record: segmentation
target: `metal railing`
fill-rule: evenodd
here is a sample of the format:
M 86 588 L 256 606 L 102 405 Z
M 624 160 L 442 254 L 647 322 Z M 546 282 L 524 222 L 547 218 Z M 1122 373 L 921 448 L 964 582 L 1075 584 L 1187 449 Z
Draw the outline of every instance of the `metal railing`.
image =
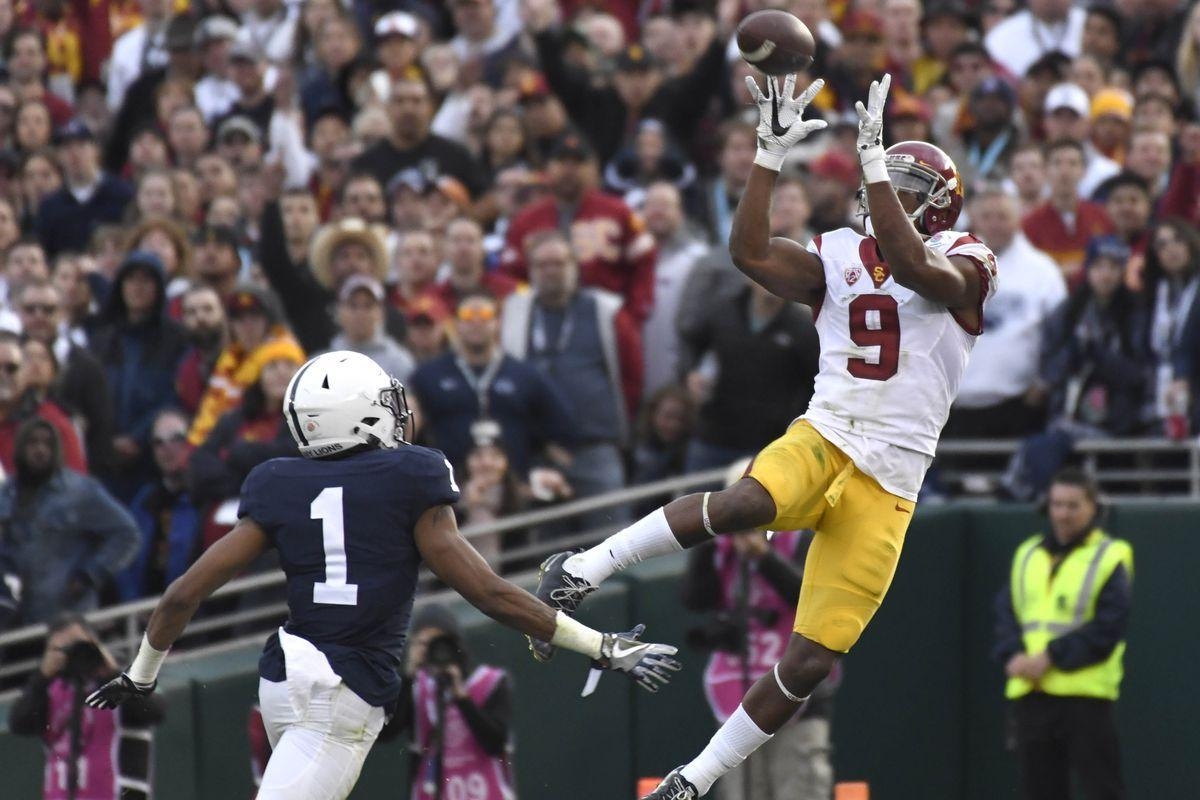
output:
M 1200 499 L 1200 440 L 1178 442 L 1162 439 L 1112 439 L 1080 442 L 1075 449 L 1111 497 L 1143 496 L 1148 493 Z M 269 594 L 260 604 L 200 615 L 185 630 L 172 660 L 211 653 L 214 647 L 228 647 L 230 639 L 241 644 L 262 640 L 263 634 L 286 618 L 287 608 L 282 593 L 286 578 L 279 569 L 234 579 L 212 595 L 213 600 L 245 601 L 256 593 Z M 462 533 L 468 540 L 520 531 L 531 531 L 598 511 L 626 506 L 660 496 L 671 496 L 724 481 L 725 467 L 619 490 L 608 494 L 515 514 L 490 523 L 465 527 Z M 942 481 L 968 493 L 985 494 L 995 488 L 1007 462 L 1021 443 L 1017 440 L 950 440 L 940 443 L 937 462 Z M 159 599 L 155 597 L 94 611 L 85 616 L 102 632 L 106 644 L 120 664 L 128 661 L 135 653 L 148 618 Z M 549 537 L 532 536 L 530 542 L 502 549 L 495 568 L 520 581 L 531 573 L 519 567 L 535 563 L 548 553 L 595 543 L 614 530 L 611 526 Z M 38 667 L 41 652 L 34 652 L 48 632 L 45 625 L 33 625 L 0 635 L 0 685 L 11 686 Z M 439 600 L 445 593 L 433 577 L 424 571 L 417 604 Z M 14 694 L 12 690 L 0 693 L 0 702 Z M 215 634 L 225 633 L 214 645 Z M 4 654 L 22 653 L 14 659 Z

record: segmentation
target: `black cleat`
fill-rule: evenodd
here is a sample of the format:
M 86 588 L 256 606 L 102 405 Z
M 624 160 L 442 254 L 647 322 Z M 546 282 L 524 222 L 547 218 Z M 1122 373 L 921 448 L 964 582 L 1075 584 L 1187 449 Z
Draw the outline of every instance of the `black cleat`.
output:
M 596 590 L 596 586 L 567 572 L 563 566 L 564 562 L 573 555 L 576 551 L 564 551 L 550 556 L 540 565 L 538 585 L 534 595 L 540 600 L 557 611 L 561 611 L 570 616 L 574 616 L 582 600 L 589 594 Z M 558 648 L 550 643 L 528 637 L 531 651 L 535 659 L 542 662 L 549 661 Z
M 681 773 L 681 768 L 677 768 L 667 775 L 655 790 L 641 800 L 695 800 L 700 796 L 698 791 L 694 785 L 683 777 Z

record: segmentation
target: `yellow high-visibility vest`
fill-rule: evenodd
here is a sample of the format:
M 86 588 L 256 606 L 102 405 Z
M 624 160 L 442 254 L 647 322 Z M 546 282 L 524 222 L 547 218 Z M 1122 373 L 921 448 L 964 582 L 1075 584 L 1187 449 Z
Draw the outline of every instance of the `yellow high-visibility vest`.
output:
M 1130 580 L 1133 572 L 1133 548 L 1126 542 L 1109 536 L 1097 527 L 1064 558 L 1055 573 L 1052 555 L 1041 546 L 1042 535 L 1034 535 L 1017 549 L 1012 566 L 1010 585 L 1013 610 L 1022 629 L 1025 652 L 1031 655 L 1043 654 L 1051 641 L 1082 626 L 1093 618 L 1098 595 L 1117 567 L 1123 564 Z M 1122 640 L 1105 661 L 1072 671 L 1063 671 L 1051 666 L 1036 685 L 1023 678 L 1008 678 L 1005 697 L 1015 699 L 1037 690 L 1055 696 L 1076 696 L 1115 700 L 1119 694 L 1125 644 Z

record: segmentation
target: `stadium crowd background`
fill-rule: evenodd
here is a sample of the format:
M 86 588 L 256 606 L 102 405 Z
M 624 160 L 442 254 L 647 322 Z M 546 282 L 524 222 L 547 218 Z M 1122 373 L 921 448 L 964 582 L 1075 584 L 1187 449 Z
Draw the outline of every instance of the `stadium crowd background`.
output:
M 763 447 L 806 407 L 819 354 L 810 312 L 754 288 L 732 267 L 726 247 L 732 214 L 754 158 L 757 109 L 749 104 L 732 28 L 760 2 L 485 0 L 370 2 L 250 0 L 0 0 L 0 462 L 8 479 L 0 493 L 0 628 L 47 621 L 60 612 L 157 594 L 229 527 L 230 501 L 254 464 L 296 451 L 282 415 L 286 384 L 308 355 L 341 347 L 368 353 L 405 384 L 419 419 L 415 439 L 445 450 L 464 488 L 460 524 L 735 461 Z M 1179 0 L 1033 1 L 797 0 L 782 4 L 815 31 L 820 46 L 808 79 L 827 79 L 814 105 L 830 126 L 791 153 L 772 206 L 772 232 L 806 243 L 818 232 L 858 224 L 854 102 L 884 70 L 894 75 L 884 137 L 933 141 L 957 159 L 969 198 L 962 222 L 997 252 L 1001 284 L 945 436 L 1024 439 L 1002 492 L 1031 497 L 1081 438 L 1144 435 L 1183 438 L 1200 429 L 1200 232 L 1200 7 Z M 514 540 L 478 542 L 492 560 Z

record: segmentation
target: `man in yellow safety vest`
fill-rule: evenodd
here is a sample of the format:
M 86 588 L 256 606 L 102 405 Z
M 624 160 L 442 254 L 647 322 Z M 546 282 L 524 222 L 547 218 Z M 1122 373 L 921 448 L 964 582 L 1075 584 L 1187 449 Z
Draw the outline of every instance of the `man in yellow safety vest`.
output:
M 1051 532 L 1033 536 L 1017 547 L 1008 584 L 998 598 L 997 642 L 994 653 L 1005 666 L 1024 796 L 1028 800 L 1062 800 L 1071 797 L 1072 772 L 1088 800 L 1123 800 L 1125 793 L 1113 707 L 1119 693 L 1133 577 L 1132 549 L 1127 542 L 1112 537 L 1099 527 L 1101 506 L 1097 483 L 1080 470 L 1063 470 L 1052 480 L 1046 506 Z

